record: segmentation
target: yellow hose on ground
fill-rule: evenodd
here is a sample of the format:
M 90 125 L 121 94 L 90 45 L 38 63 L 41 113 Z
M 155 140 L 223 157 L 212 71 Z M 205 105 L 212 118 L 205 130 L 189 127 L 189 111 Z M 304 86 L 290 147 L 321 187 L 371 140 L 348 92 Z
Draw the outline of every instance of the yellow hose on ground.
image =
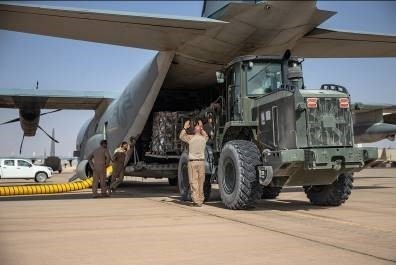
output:
M 0 196 L 8 196 L 27 195 L 42 194 L 63 193 L 67 192 L 80 190 L 87 189 L 92 187 L 93 178 L 91 177 L 81 181 L 59 184 L 37 184 L 27 185 L 5 186 L 0 186 Z M 106 172 L 107 178 L 111 176 L 113 169 L 111 165 L 106 168 Z
M 93 179 L 88 177 L 86 180 L 60 184 L 44 184 L 38 185 L 40 184 L 27 185 L 5 186 L 0 186 L 0 196 L 26 195 L 41 194 L 63 193 L 67 192 L 74 191 L 91 188 Z
M 111 176 L 113 172 L 113 168 L 112 165 L 109 165 L 106 169 L 106 173 L 107 177 L 110 177 Z

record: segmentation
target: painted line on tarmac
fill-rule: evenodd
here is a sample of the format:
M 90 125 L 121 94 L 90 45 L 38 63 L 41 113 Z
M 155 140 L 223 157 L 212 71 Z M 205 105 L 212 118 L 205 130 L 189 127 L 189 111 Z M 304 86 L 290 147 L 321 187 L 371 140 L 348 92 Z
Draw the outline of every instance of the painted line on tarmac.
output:
M 202 210 L 195 209 L 190 206 L 178 204 L 174 203 L 170 204 L 170 201 L 163 200 L 159 201 L 154 199 L 146 198 L 144 199 L 157 202 L 166 205 L 171 206 L 175 206 L 187 210 L 200 213 L 205 215 L 215 217 L 226 220 L 250 226 L 257 228 L 262 229 L 287 236 L 308 241 L 314 243 L 331 247 L 353 253 L 374 258 L 380 260 L 392 262 L 396 262 L 396 259 L 390 259 L 382 257 L 352 249 L 321 241 L 289 233 L 285 232 L 272 228 L 260 225 L 254 224 L 244 221 L 229 217 L 219 215 L 214 213 L 201 211 Z

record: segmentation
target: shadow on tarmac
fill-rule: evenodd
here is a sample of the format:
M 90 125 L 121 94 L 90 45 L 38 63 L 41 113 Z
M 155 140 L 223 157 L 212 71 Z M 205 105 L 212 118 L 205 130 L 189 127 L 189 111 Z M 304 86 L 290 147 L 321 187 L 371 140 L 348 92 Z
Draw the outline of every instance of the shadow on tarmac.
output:
M 363 177 L 358 177 L 355 179 L 391 179 L 396 177 L 390 176 L 361 176 Z
M 266 199 L 268 200 L 263 199 L 258 201 L 253 207 L 246 209 L 248 211 L 261 211 L 272 210 L 285 211 L 308 210 L 332 208 L 334 207 L 330 207 L 313 205 L 307 200 L 298 200 Z M 209 201 L 205 202 L 207 205 L 223 209 L 227 209 L 224 205 L 221 200 L 220 194 L 218 189 L 213 189 L 212 187 L 212 192 Z M 176 204 L 187 205 L 191 205 L 191 202 L 184 202 L 180 200 L 180 196 L 176 195 L 174 196 L 167 196 Z M 282 190 L 282 193 L 299 192 L 304 192 L 303 188 L 299 187 L 287 187 Z M 376 186 L 357 186 L 353 189 L 377 189 L 390 188 L 392 187 Z
M 311 204 L 307 201 L 293 200 L 283 200 L 275 199 L 273 200 L 262 200 L 258 201 L 255 205 L 245 210 L 250 211 L 266 211 L 270 210 L 287 211 L 305 210 L 318 209 L 325 209 L 330 207 L 316 206 Z M 210 201 L 205 204 L 219 208 L 226 209 L 221 201 Z
M 192 203 L 181 201 L 177 187 L 173 186 L 169 186 L 167 182 L 152 182 L 126 181 L 120 185 L 116 192 L 109 198 L 98 198 L 94 200 L 103 200 L 115 198 L 132 198 L 159 197 L 166 197 L 171 199 L 175 203 L 183 205 L 189 205 Z M 289 211 L 309 209 L 320 209 L 325 207 L 311 205 L 308 201 L 292 200 L 284 200 L 277 199 L 273 200 L 261 200 L 257 202 L 255 206 L 248 210 L 258 211 L 259 210 L 272 210 Z M 93 200 L 92 196 L 92 192 L 88 190 L 83 190 L 85 191 L 56 194 L 34 195 L 0 197 L 0 201 L 18 201 L 51 200 L 80 200 L 89 199 Z M 213 187 L 210 199 L 206 204 L 212 206 L 220 208 L 225 208 L 221 200 L 220 194 L 217 188 Z M 282 193 L 299 192 L 303 192 L 302 187 L 287 187 L 282 190 Z M 390 188 L 392 187 L 380 186 L 355 186 L 354 189 L 381 189 Z
M 352 188 L 356 190 L 363 189 L 361 190 L 368 189 L 386 189 L 391 188 L 393 187 L 383 186 L 371 185 L 369 186 L 355 186 Z
M 291 211 L 299 210 L 318 209 L 324 209 L 328 207 L 315 206 L 311 204 L 307 201 L 295 200 L 287 200 L 276 199 L 272 200 L 258 200 L 254 207 L 251 207 L 245 210 L 250 211 L 263 211 L 268 210 Z M 221 200 L 220 194 L 218 189 L 212 189 L 212 192 L 209 201 L 205 202 L 205 204 L 211 206 L 223 209 L 228 209 L 224 205 Z M 181 201 L 179 194 L 172 196 L 168 196 L 171 200 L 171 202 L 177 204 L 182 205 L 191 206 L 191 201 Z M 301 188 L 295 187 L 297 188 L 286 188 L 284 192 L 304 192 Z

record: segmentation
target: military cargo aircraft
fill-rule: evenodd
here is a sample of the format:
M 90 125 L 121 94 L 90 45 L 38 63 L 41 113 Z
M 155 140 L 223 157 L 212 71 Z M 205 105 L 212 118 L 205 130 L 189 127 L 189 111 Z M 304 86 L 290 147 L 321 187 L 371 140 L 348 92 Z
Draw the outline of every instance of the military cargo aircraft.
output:
M 18 108 L 20 112 L 20 122 L 25 135 L 34 135 L 38 125 L 41 109 L 95 109 L 95 116 L 85 123 L 77 137 L 76 153 L 79 157 L 78 176 L 83 179 L 89 173 L 89 166 L 86 160 L 89 153 L 98 146 L 100 139 L 107 138 L 110 150 L 114 150 L 121 141 L 140 135 L 135 152 L 129 162 L 131 174 L 152 177 L 169 176 L 171 185 L 177 183 L 172 181 L 179 156 L 157 156 L 150 153 L 154 112 L 196 111 L 215 102 L 219 95 L 215 74 L 236 57 L 248 55 L 265 55 L 282 56 L 288 49 L 295 57 L 323 58 L 396 57 L 396 36 L 365 34 L 324 29 L 320 28 L 321 24 L 333 16 L 335 12 L 317 9 L 315 1 L 204 1 L 202 17 L 190 17 L 147 14 L 128 12 L 89 10 L 73 8 L 57 8 L 24 4 L 0 3 L 0 29 L 101 43 L 156 50 L 157 54 L 130 83 L 118 97 L 102 93 L 32 90 L 0 90 L 0 108 Z M 394 139 L 396 132 L 396 106 L 358 104 L 350 104 L 354 117 L 354 132 L 355 142 L 372 142 L 387 138 Z

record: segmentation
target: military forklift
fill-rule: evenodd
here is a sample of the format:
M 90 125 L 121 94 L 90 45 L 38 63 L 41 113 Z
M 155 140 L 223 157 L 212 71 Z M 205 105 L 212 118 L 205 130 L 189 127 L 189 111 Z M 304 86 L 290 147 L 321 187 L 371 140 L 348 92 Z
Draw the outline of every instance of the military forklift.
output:
M 223 70 L 216 73 L 220 96 L 211 106 L 201 111 L 196 118 L 212 115 L 214 119 L 214 134 L 212 143 L 206 147 L 206 166 L 205 199 L 209 199 L 212 181 L 217 181 L 222 201 L 228 209 L 245 209 L 253 206 L 258 199 L 272 199 L 278 196 L 284 186 L 302 186 L 310 202 L 315 205 L 330 206 L 339 206 L 347 200 L 352 190 L 353 173 L 361 170 L 377 159 L 377 148 L 359 148 L 354 146 L 353 125 L 349 92 L 344 86 L 329 84 L 322 85 L 318 90 L 305 90 L 302 72 L 302 59 L 293 57 L 288 50 L 283 57 L 251 56 L 238 57 L 225 66 Z M 178 185 L 182 199 L 190 200 L 187 165 L 188 159 L 186 149 L 180 156 L 178 167 Z

